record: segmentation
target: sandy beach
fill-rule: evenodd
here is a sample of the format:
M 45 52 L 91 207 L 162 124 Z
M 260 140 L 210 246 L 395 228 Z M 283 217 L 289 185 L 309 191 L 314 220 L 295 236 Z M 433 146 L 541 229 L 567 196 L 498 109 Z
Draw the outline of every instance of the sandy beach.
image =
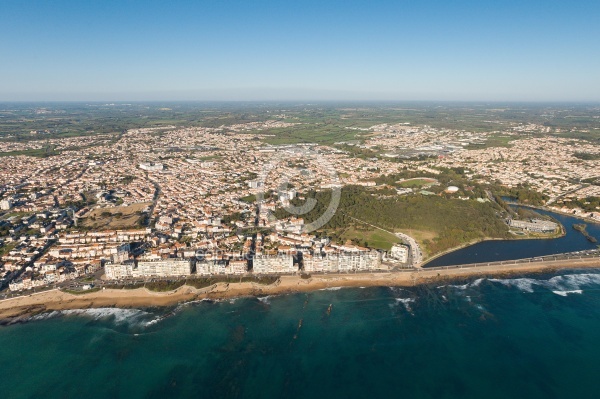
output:
M 48 291 L 0 301 L 0 319 L 4 324 L 18 322 L 33 314 L 56 310 L 114 307 L 128 308 L 169 306 L 193 300 L 206 299 L 222 299 L 249 296 L 274 295 L 298 292 L 305 292 L 337 287 L 398 286 L 411 286 L 460 278 L 519 274 L 573 268 L 600 268 L 600 258 L 577 259 L 505 265 L 498 265 L 456 268 L 437 270 L 417 269 L 410 271 L 383 273 L 365 273 L 320 275 L 305 279 L 298 276 L 281 276 L 275 284 L 263 285 L 254 282 L 236 283 L 217 283 L 212 286 L 200 289 L 185 285 L 173 291 L 167 292 L 153 292 L 145 288 L 129 289 L 107 289 L 86 294 L 75 295 L 56 290 Z

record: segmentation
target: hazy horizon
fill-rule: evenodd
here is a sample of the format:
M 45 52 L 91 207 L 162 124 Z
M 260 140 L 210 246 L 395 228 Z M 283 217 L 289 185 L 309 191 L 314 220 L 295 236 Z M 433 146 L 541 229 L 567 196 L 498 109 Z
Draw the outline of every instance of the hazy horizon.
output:
M 518 106 L 535 105 L 565 105 L 600 106 L 600 100 L 584 101 L 572 100 L 574 101 L 544 100 L 432 100 L 389 100 L 367 99 L 363 100 L 343 99 L 313 99 L 307 98 L 295 100 L 280 100 L 276 99 L 256 100 L 208 100 L 182 99 L 116 99 L 104 98 L 106 99 L 56 100 L 51 99 L 27 100 L 0 100 L 0 105 L 5 104 L 87 104 L 108 105 L 161 104 L 249 104 L 314 105 L 324 104 L 337 105 L 374 105 L 379 106 L 386 105 L 390 106 L 399 105 L 407 106 L 412 105 L 445 105 L 484 106 L 488 105 L 503 106 L 514 105 Z
M 453 97 L 443 98 L 402 98 L 374 97 L 353 97 L 301 96 L 297 97 L 289 96 L 276 97 L 264 96 L 216 96 L 212 97 L 194 96 L 186 96 L 174 97 L 167 94 L 163 96 L 157 95 L 153 96 L 119 95 L 97 95 L 91 94 L 81 95 L 63 95 L 55 96 L 51 94 L 42 94 L 38 96 L 16 94 L 5 98 L 0 96 L 0 103 L 80 103 L 85 102 L 98 103 L 102 102 L 115 103 L 173 102 L 224 103 L 259 103 L 263 102 L 272 103 L 303 103 L 307 102 L 316 103 L 338 102 L 343 103 L 456 103 L 477 104 L 486 103 L 501 104 L 505 103 L 542 104 L 548 103 L 555 104 L 600 104 L 600 99 L 537 99 L 533 98 L 493 99 L 483 99 L 477 98 L 469 99 Z

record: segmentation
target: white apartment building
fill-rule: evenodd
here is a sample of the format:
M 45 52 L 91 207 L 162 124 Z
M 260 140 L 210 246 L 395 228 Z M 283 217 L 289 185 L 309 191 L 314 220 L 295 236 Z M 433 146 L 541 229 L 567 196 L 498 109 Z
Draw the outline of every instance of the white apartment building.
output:
M 229 269 L 229 274 L 244 274 L 248 272 L 248 262 L 245 260 L 231 260 L 228 265 Z
M 279 255 L 255 255 L 253 262 L 253 272 L 256 274 L 283 273 L 294 273 L 298 271 L 298 268 L 293 263 L 293 255 L 281 254 Z
M 222 275 L 243 274 L 247 273 L 247 261 L 243 260 L 234 260 L 227 262 L 210 261 L 196 262 L 196 275 L 216 275 L 220 274 Z
M 390 251 L 389 256 L 391 258 L 400 262 L 405 263 L 408 261 L 408 249 L 406 246 L 402 245 L 393 245 Z
M 127 278 L 134 277 L 134 261 L 127 261 L 129 262 L 117 263 L 107 262 L 105 265 L 105 275 L 108 280 L 117 280 Z
M 324 255 L 318 254 L 312 255 L 308 254 L 303 256 L 303 267 L 304 271 L 308 273 L 319 272 L 339 272 L 339 259 L 337 255 Z
M 325 254 L 305 255 L 303 258 L 303 270 L 308 273 L 313 272 L 340 272 L 363 271 L 382 269 L 380 254 L 376 251 L 362 251 L 355 253 Z
M 171 258 L 169 259 L 164 259 L 149 261 L 139 261 L 138 266 L 136 271 L 139 276 L 154 276 L 161 277 L 190 275 L 192 271 L 192 260 Z
M 149 171 L 159 171 L 163 170 L 164 167 L 162 163 L 155 163 L 150 162 L 146 163 L 140 163 L 139 167 L 144 170 Z
M 8 198 L 0 201 L 0 210 L 9 210 L 11 209 L 13 204 L 12 199 Z
M 247 182 L 249 188 L 255 189 L 263 187 L 263 185 L 264 185 L 262 181 L 253 180 Z
M 105 274 L 107 279 L 111 280 L 115 280 L 132 277 L 166 277 L 173 276 L 173 277 L 190 275 L 192 271 L 192 264 L 191 260 L 183 259 L 164 259 L 139 261 L 136 269 L 134 261 L 126 261 L 119 263 L 115 263 L 109 262 L 105 264 Z

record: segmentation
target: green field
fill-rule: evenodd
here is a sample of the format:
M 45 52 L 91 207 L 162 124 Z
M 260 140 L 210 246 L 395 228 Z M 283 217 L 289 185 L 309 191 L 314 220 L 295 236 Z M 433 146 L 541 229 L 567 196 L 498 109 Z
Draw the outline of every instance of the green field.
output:
M 360 140 L 370 132 L 345 128 L 368 128 L 374 125 L 403 123 L 476 132 L 502 131 L 519 124 L 533 123 L 561 130 L 554 135 L 593 141 L 600 141 L 600 122 L 597 117 L 597 109 L 592 105 L 506 104 L 461 103 L 407 102 L 352 103 L 318 102 L 310 104 L 292 103 L 276 103 L 178 102 L 172 103 L 144 102 L 106 104 L 100 103 L 58 103 L 10 103 L 0 104 L 0 138 L 9 136 L 8 140 L 18 142 L 93 135 L 104 133 L 120 134 L 128 129 L 137 128 L 176 126 L 195 126 L 216 127 L 271 120 L 277 120 L 300 124 L 289 128 L 260 132 L 276 135 L 266 140 L 269 144 L 283 144 L 312 142 L 330 144 L 335 142 Z M 484 145 L 473 147 L 507 146 L 511 137 L 498 133 L 490 138 Z M 158 131 L 150 134 L 162 134 Z
M 340 203 L 336 212 L 319 233 L 329 237 L 335 242 L 344 243 L 349 239 L 358 245 L 384 249 L 390 247 L 394 240 L 389 234 L 385 234 L 373 226 L 392 232 L 399 231 L 416 230 L 422 232 L 420 238 L 426 252 L 432 255 L 471 241 L 487 238 L 510 238 L 507 226 L 499 215 L 502 211 L 500 207 L 490 202 L 481 203 L 475 200 L 465 201 L 437 196 L 396 196 L 382 197 L 360 186 L 347 186 L 342 189 Z M 331 191 L 307 192 L 306 197 L 317 199 L 317 204 L 304 218 L 308 223 L 323 215 L 331 199 Z M 289 213 L 279 208 L 274 215 L 280 219 L 289 217 Z M 296 200 L 294 205 L 301 205 L 301 200 Z
M 393 245 L 400 242 L 400 239 L 394 235 L 378 229 L 367 226 L 356 225 L 345 230 L 341 235 L 342 240 L 353 242 L 373 248 L 389 251 Z
M 436 180 L 432 179 L 424 178 L 415 178 L 413 179 L 405 180 L 399 183 L 398 184 L 399 187 L 408 188 L 420 187 L 432 185 L 432 184 L 436 183 Z
M 332 144 L 338 142 L 353 142 L 360 141 L 367 132 L 347 129 L 335 123 L 311 123 L 309 124 L 303 124 L 290 127 L 267 130 L 261 132 L 261 134 L 274 135 L 263 140 L 270 145 L 278 145 L 304 143 Z
M 484 143 L 480 144 L 476 144 L 472 143 L 465 147 L 467 149 L 472 150 L 489 148 L 494 147 L 510 147 L 513 145 L 509 143 L 520 138 L 524 138 L 524 136 L 518 137 L 514 136 L 498 135 L 493 135 L 488 137 Z

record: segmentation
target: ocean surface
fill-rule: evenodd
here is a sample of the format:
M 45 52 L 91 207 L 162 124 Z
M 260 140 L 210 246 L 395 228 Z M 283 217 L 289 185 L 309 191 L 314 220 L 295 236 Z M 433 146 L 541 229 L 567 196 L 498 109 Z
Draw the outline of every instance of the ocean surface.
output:
M 35 316 L 25 323 L 0 327 L 0 368 L 2 375 L 1 398 L 401 398 L 598 398 L 600 367 L 600 270 L 590 269 L 503 279 L 475 279 L 411 288 L 352 288 L 258 298 L 243 298 L 218 302 L 202 301 L 165 309 L 98 309 L 55 312 Z
M 566 233 L 563 237 L 552 239 L 501 240 L 485 241 L 454 251 L 428 262 L 424 267 L 444 266 L 474 263 L 520 259 L 586 250 L 597 249 L 600 242 L 600 224 L 588 222 L 570 216 L 542 210 L 534 209 L 538 213 L 552 217 L 563 225 Z M 586 239 L 583 234 L 573 229 L 573 224 L 579 224 L 585 222 L 587 232 L 598 240 L 598 243 L 593 243 Z

